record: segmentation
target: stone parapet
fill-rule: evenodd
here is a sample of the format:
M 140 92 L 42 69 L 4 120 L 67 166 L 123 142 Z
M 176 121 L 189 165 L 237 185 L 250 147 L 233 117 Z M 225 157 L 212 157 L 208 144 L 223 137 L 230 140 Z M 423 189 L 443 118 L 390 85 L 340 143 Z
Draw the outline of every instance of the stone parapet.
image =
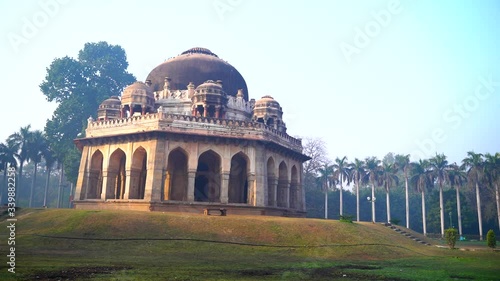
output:
M 293 138 L 287 134 L 265 125 L 259 122 L 203 117 L 170 114 L 166 113 L 154 113 L 113 120 L 90 120 L 86 130 L 86 138 L 93 138 L 114 135 L 118 135 L 154 131 L 169 131 L 175 133 L 188 133 L 198 135 L 215 136 L 253 140 L 271 141 L 300 153 L 302 152 L 302 144 L 300 139 Z

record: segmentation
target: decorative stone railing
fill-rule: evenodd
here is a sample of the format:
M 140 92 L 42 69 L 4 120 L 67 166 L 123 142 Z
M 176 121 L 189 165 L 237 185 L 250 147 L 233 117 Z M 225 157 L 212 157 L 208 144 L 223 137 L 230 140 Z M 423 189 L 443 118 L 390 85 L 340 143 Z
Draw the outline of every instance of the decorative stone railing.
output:
M 265 137 L 273 141 L 300 152 L 302 151 L 302 145 L 301 140 L 292 137 L 286 134 L 259 122 L 236 120 L 171 114 L 165 113 L 155 113 L 119 119 L 102 121 L 94 120 L 90 120 L 86 131 L 87 137 L 92 137 L 101 136 L 109 134 L 111 135 L 141 131 L 157 130 L 178 131 L 193 130 L 193 134 L 201 130 L 210 130 L 215 132 L 215 134 L 227 135 L 228 132 L 238 135 L 237 132 L 240 132 L 241 137 L 246 136 L 250 137 L 253 135 L 259 139 Z

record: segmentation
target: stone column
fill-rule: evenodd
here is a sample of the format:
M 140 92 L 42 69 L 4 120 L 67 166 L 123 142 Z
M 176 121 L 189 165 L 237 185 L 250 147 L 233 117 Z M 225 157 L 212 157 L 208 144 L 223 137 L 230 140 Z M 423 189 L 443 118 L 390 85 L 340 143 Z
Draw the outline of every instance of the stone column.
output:
M 252 206 L 256 206 L 256 196 L 255 179 L 255 175 L 251 175 L 253 174 L 249 175 L 247 179 L 248 190 L 247 201 L 248 199 L 248 204 Z
M 108 176 L 108 174 L 107 170 L 103 169 L 102 174 L 102 191 L 100 196 L 101 200 L 105 200 L 107 195 Z
M 125 183 L 125 187 L 123 199 L 129 199 L 130 197 L 130 193 L 131 189 L 134 189 L 134 186 L 132 180 L 132 171 L 130 170 L 126 170 L 125 173 L 125 179 L 126 177 Z
M 271 206 L 276 207 L 278 206 L 277 198 L 278 188 L 278 179 L 275 177 L 273 177 L 268 180 L 269 186 L 269 187 L 271 190 Z
M 220 202 L 223 204 L 227 204 L 228 202 L 228 198 L 229 182 L 230 172 L 226 171 L 224 171 L 221 173 L 222 181 L 221 179 L 220 198 Z
M 290 192 L 291 186 L 290 181 L 286 181 L 284 187 L 284 194 L 285 206 L 286 208 L 290 208 Z
M 196 170 L 189 170 L 188 174 L 188 178 L 187 197 L 187 201 L 190 202 L 194 202 L 194 194 L 195 184 Z
M 202 107 L 204 108 L 203 117 L 206 117 L 207 115 L 208 107 L 209 106 L 205 105 Z

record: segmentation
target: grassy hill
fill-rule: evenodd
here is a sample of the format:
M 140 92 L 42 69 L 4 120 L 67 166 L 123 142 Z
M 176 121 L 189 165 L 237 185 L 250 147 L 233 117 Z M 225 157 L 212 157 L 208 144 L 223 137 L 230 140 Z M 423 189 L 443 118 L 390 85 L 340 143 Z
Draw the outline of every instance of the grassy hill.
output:
M 474 280 L 495 280 L 499 271 L 500 253 L 489 251 L 466 252 L 421 245 L 379 224 L 365 223 L 350 223 L 328 220 L 269 217 L 235 216 L 219 217 L 177 213 L 69 210 L 65 209 L 27 209 L 17 213 L 16 236 L 16 275 L 9 273 L 4 262 L 0 263 L 0 280 L 220 280 L 330 280 L 340 278 L 347 280 L 450 280 L 456 278 Z M 5 245 L 8 237 L 6 217 L 2 217 L 1 243 Z

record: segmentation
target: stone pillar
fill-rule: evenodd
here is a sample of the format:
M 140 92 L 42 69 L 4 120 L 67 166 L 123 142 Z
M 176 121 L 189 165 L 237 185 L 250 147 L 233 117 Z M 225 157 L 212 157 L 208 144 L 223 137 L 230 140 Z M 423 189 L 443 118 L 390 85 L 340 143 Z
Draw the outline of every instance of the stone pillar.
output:
M 291 186 L 290 181 L 287 181 L 284 186 L 284 194 L 285 206 L 286 208 L 290 208 L 290 192 Z
M 220 202 L 223 204 L 227 204 L 228 202 L 228 198 L 229 182 L 230 172 L 226 171 L 223 171 L 221 174 L 222 179 L 221 181 L 220 198 Z
M 88 175 L 86 172 L 88 172 L 90 165 L 90 149 L 91 148 L 87 147 L 86 148 L 82 150 L 82 155 L 79 168 L 79 172 L 77 182 L 75 193 L 75 197 L 73 197 L 77 200 L 81 200 L 85 198 L 82 198 L 84 195 L 86 199 L 86 195 L 88 188 L 87 189 L 86 186 L 89 180 Z
M 252 175 L 249 175 L 247 179 L 248 191 L 247 199 L 248 201 L 247 203 L 252 206 L 256 206 L 256 196 L 255 179 L 255 175 L 251 174 Z
M 130 197 L 130 193 L 131 189 L 134 189 L 134 185 L 132 181 L 133 177 L 132 176 L 132 171 L 130 170 L 126 170 L 125 172 L 125 176 L 126 180 L 125 183 L 125 187 L 123 199 L 129 199 Z
M 221 106 L 215 106 L 215 118 L 219 118 L 220 116 L 220 114 Z
M 101 200 L 106 200 L 108 195 L 108 182 L 112 181 L 111 180 L 108 176 L 108 170 L 104 170 L 103 168 L 102 173 L 102 185 Z
M 208 107 L 209 106 L 205 105 L 202 107 L 204 108 L 203 117 L 207 117 Z
M 270 206 L 277 207 L 278 205 L 277 199 L 278 187 L 278 179 L 275 177 L 269 179 L 269 187 L 271 190 L 271 203 L 272 205 Z
M 146 114 L 146 106 L 144 105 L 142 105 L 142 113 L 141 111 L 142 115 L 144 115 Z
M 189 170 L 188 174 L 188 178 L 187 197 L 187 201 L 190 202 L 194 202 L 194 194 L 195 184 L 196 170 Z

